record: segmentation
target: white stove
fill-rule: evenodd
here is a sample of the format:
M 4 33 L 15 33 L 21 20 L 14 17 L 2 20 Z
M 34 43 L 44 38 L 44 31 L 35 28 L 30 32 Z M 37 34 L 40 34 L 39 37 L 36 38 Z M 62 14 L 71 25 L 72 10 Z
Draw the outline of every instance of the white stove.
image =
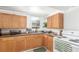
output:
M 79 52 L 79 37 L 66 36 L 65 38 L 63 37 L 54 37 L 54 41 L 55 43 L 54 42 L 55 48 L 55 49 L 61 52 Z

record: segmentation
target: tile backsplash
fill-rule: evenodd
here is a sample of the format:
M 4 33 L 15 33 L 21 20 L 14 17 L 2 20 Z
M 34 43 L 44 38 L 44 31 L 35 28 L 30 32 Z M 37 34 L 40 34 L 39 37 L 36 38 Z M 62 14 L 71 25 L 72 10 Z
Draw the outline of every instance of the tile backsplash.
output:
M 15 30 L 16 31 L 20 30 L 21 32 L 22 33 L 26 32 L 26 29 L 1 29 L 1 32 L 2 34 L 6 34 L 10 33 L 10 30 Z

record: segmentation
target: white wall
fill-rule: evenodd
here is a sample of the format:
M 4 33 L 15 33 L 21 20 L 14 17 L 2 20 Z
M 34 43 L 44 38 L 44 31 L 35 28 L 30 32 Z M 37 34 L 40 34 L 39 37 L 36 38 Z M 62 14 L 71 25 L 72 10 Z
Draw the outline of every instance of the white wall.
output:
M 31 17 L 29 14 L 27 17 L 27 28 L 31 28 L 32 25 L 31 22 L 32 24 Z
M 79 30 L 79 7 L 74 7 L 76 8 L 72 8 L 65 12 L 64 15 L 64 29 L 69 30 Z

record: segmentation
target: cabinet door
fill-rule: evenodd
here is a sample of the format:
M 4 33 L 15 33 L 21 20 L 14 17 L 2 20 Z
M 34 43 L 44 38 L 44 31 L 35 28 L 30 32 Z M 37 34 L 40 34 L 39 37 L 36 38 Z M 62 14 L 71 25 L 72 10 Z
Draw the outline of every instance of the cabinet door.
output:
M 42 46 L 42 42 L 43 44 L 42 40 L 43 41 L 41 37 L 37 35 L 29 35 L 25 37 L 27 38 L 26 41 L 26 49 L 30 49 Z
M 12 19 L 13 17 L 12 22 L 12 27 L 15 28 L 26 28 L 26 18 L 27 17 L 23 16 L 12 15 Z
M 47 28 L 51 28 L 58 29 L 63 29 L 63 19 L 64 21 L 63 14 L 62 13 L 58 13 L 54 15 L 48 17 L 47 25 L 48 27 Z M 49 23 L 50 23 L 50 27 L 49 27 Z
M 27 50 L 31 48 L 30 45 L 31 45 L 29 36 L 25 36 L 26 40 L 25 38 L 25 49 Z
M 39 36 L 38 38 L 35 38 L 31 39 L 32 44 L 33 46 L 31 47 L 35 47 L 33 48 L 38 47 L 42 46 L 42 40 Z
M 60 21 L 59 24 L 60 22 L 59 26 L 61 30 L 62 29 L 64 28 L 64 14 L 59 13 L 58 18 L 59 16 Z
M 10 28 L 12 26 L 10 24 L 12 23 L 8 20 L 10 19 L 11 21 L 11 16 L 8 14 L 0 13 L 0 21 L 1 25 L 0 23 L 1 27 L 0 28 L 7 28 L 5 27 Z
M 10 14 L 0 13 L 0 28 L 26 28 L 26 16 L 22 16 L 14 15 Z
M 24 16 L 20 16 L 19 18 L 20 18 L 19 26 L 22 28 L 26 28 L 27 23 L 27 19 L 26 18 L 28 17 Z
M 59 28 L 59 23 L 58 14 L 52 16 L 52 22 L 51 20 L 52 24 L 51 22 L 52 26 L 50 27 L 55 28 Z
M 37 35 L 32 35 L 30 38 L 30 44 L 32 45 L 29 45 L 33 48 L 37 47 L 42 46 L 42 41 L 41 37 L 40 37 Z
M 2 24 L 3 19 L 2 21 L 2 16 L 0 12 L 0 28 L 3 28 L 3 22 Z
M 48 36 L 48 40 L 46 41 L 48 41 L 48 45 L 47 46 L 48 50 L 53 51 L 53 37 Z
M 47 36 L 49 35 L 44 35 L 43 46 L 45 46 L 49 51 L 53 51 L 53 37 Z
M 44 35 L 43 43 L 43 47 L 44 45 L 47 49 L 48 42 L 47 38 L 48 40 L 48 36 L 46 35 Z
M 15 40 L 11 37 L 7 37 L 9 38 L 1 38 L 0 43 L 0 52 L 14 52 L 15 51 L 14 47 L 15 49 Z
M 25 39 L 27 39 L 23 36 L 20 36 L 15 38 L 16 39 L 15 42 L 16 47 L 15 48 L 16 52 L 23 51 L 25 50 Z

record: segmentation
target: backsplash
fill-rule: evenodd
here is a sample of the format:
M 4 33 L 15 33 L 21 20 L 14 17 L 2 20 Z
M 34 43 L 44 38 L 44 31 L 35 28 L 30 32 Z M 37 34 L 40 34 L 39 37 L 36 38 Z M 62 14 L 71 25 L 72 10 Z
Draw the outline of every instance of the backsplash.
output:
M 17 32 L 19 30 L 22 32 L 20 33 L 25 33 L 26 31 L 26 29 L 1 29 L 1 33 L 3 34 L 7 34 L 10 33 L 10 30 L 13 30 Z
M 43 30 L 44 31 L 51 31 L 56 33 L 59 34 L 60 30 L 58 29 L 53 29 L 41 28 L 43 29 L 39 29 L 39 31 Z
M 79 37 L 79 31 L 66 30 L 63 30 L 62 34 L 65 35 L 72 36 Z M 26 29 L 1 29 L 1 33 L 3 34 L 7 33 L 5 34 L 10 33 L 10 30 L 15 30 L 16 31 L 20 30 L 22 34 L 23 33 L 26 33 L 27 32 Z M 45 29 L 40 29 L 37 31 L 42 31 L 40 30 L 47 31 L 51 31 L 57 33 L 59 36 L 60 30 L 61 29 L 49 29 L 43 28 Z

